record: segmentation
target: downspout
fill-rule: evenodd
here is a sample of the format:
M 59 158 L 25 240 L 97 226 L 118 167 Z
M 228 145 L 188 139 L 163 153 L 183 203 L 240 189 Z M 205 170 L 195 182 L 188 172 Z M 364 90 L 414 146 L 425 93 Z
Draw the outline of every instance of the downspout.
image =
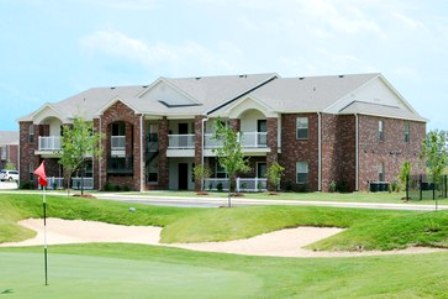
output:
M 204 167 L 205 157 L 204 159 L 205 143 L 205 122 L 208 121 L 208 117 L 206 117 L 201 119 L 201 158 L 201 166 Z M 204 177 L 202 177 L 201 180 L 201 191 L 204 191 Z
M 103 147 L 103 143 L 101 139 L 100 146 L 100 153 L 98 161 L 98 172 L 100 172 L 96 175 L 98 175 L 98 189 L 101 190 L 102 188 L 101 183 L 102 165 Z M 99 127 L 100 137 L 103 133 L 102 132 L 102 119 L 100 115 L 99 120 Z M 106 136 L 105 138 L 107 138 Z
M 143 133 L 143 114 L 141 114 L 140 123 L 140 165 L 140 192 L 143 192 L 144 190 L 144 166 L 145 164 L 143 162 L 143 142 L 144 138 Z
M 318 117 L 318 191 L 322 191 L 322 117 L 321 112 L 319 112 L 317 113 Z
M 359 191 L 359 119 L 358 114 L 355 113 L 355 190 L 358 191 Z

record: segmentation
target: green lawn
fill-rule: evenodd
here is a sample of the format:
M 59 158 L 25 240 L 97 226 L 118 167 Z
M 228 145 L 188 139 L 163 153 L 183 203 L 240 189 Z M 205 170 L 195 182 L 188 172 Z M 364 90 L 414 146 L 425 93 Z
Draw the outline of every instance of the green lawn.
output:
M 44 286 L 41 248 L 12 249 L 0 249 L 0 260 L 3 264 L 0 268 L 0 292 L 9 293 L 11 298 L 448 298 L 448 254 L 444 253 L 403 256 L 384 256 L 380 257 L 319 259 L 268 258 L 194 252 L 177 249 L 139 245 L 111 244 L 91 244 L 87 245 L 54 246 L 50 247 L 49 264 L 49 286 Z
M 448 298 L 448 253 L 440 253 L 413 255 L 342 258 L 316 258 L 310 259 L 257 257 L 195 252 L 180 249 L 128 244 L 86 244 L 82 245 L 49 246 L 49 286 L 44 287 L 42 248 L 0 248 L 0 296 L 15 298 L 376 298 Z M 352 249 L 359 245 L 369 249 L 387 249 L 418 245 L 448 247 L 448 212 L 431 212 L 393 211 L 312 207 L 288 207 L 276 206 L 211 209 L 194 209 L 159 207 L 133 204 L 138 210 L 131 214 L 126 203 L 48 196 L 49 216 L 70 219 L 98 220 L 112 223 L 140 225 L 156 225 L 164 227 L 163 238 L 165 242 L 238 239 L 283 228 L 303 225 L 344 227 L 347 231 L 310 246 L 318 250 Z M 15 222 L 21 219 L 41 216 L 41 199 L 39 195 L 1 194 L 0 199 L 0 242 L 23 239 L 33 233 L 19 227 Z

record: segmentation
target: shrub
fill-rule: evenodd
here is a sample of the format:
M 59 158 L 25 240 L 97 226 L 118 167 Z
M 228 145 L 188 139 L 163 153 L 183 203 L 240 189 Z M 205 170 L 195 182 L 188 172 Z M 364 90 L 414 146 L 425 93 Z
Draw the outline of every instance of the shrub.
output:
M 114 190 L 113 187 L 113 185 L 108 182 L 104 185 L 104 188 L 103 186 L 104 191 L 109 192 Z
M 115 185 L 114 187 L 114 191 L 119 192 L 121 191 L 121 186 L 119 185 Z
M 333 180 L 332 180 L 329 185 L 329 192 L 331 192 L 332 193 L 337 191 L 337 185 L 335 181 Z
M 21 183 L 19 188 L 25 190 L 30 190 L 34 189 L 34 182 L 32 181 L 28 181 Z
M 122 191 L 127 192 L 131 191 L 130 187 L 127 185 L 125 185 L 122 187 Z
M 221 182 L 217 184 L 217 190 L 220 192 L 224 191 L 223 190 L 223 185 Z

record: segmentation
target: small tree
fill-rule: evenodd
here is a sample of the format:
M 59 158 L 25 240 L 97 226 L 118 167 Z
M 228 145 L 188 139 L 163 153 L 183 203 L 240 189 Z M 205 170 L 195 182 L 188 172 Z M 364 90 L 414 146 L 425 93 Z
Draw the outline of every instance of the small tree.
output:
M 420 156 L 421 159 L 426 161 L 426 164 L 429 169 L 429 173 L 433 178 L 434 184 L 438 181 L 443 173 L 444 170 L 448 164 L 447 132 L 443 131 L 434 130 L 427 133 L 426 137 L 423 141 Z
M 267 170 L 266 174 L 271 188 L 273 187 L 274 188 L 273 192 L 279 190 L 281 177 L 282 176 L 285 169 L 284 167 L 283 167 L 275 161 Z
M 204 191 L 204 180 L 210 177 L 211 176 L 211 172 L 210 168 L 201 164 L 202 165 L 196 165 L 194 168 L 194 175 L 196 180 L 200 180 L 201 182 L 201 186 L 200 191 Z
M 411 173 L 411 163 L 408 161 L 404 161 L 400 169 L 399 175 L 398 178 L 400 182 L 403 189 L 406 190 L 407 188 L 407 182 L 409 177 Z
M 228 175 L 229 179 L 228 206 L 231 207 L 231 193 L 234 192 L 235 183 L 236 175 L 239 173 L 247 172 L 250 170 L 247 159 L 244 156 L 242 152 L 242 147 L 239 141 L 239 137 L 237 133 L 233 130 L 225 125 L 222 121 L 218 119 L 214 122 L 215 130 L 214 138 L 222 142 L 222 146 L 214 150 L 217 155 L 219 164 L 224 168 Z
M 69 190 L 72 174 L 79 171 L 81 175 L 81 194 L 83 194 L 84 188 L 85 165 L 87 156 L 94 158 L 98 157 L 101 153 L 100 149 L 101 135 L 100 133 L 95 133 L 94 131 L 92 122 L 87 122 L 81 117 L 78 116 L 74 118 L 73 125 L 65 125 L 63 128 L 63 134 L 61 148 L 61 156 L 59 162 L 64 167 L 64 171 L 68 177 L 67 187 Z
M 5 169 L 8 170 L 16 170 L 16 165 L 8 160 L 8 161 L 5 166 Z

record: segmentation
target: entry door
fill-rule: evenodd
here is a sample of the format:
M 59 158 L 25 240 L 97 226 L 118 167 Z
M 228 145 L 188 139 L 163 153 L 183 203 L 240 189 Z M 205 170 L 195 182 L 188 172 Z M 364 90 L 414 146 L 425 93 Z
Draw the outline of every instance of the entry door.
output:
M 267 124 L 266 120 L 257 120 L 257 132 L 259 133 L 258 136 L 258 145 L 259 147 L 263 147 L 266 146 L 267 142 L 267 135 L 265 134 L 259 134 L 262 133 L 266 133 L 267 131 Z
M 188 188 L 188 163 L 179 163 L 178 166 L 178 189 L 181 190 L 187 190 Z
M 260 178 L 265 178 L 266 176 L 267 167 L 266 163 L 262 162 L 258 162 L 260 163 L 257 163 L 257 177 Z
M 190 133 L 188 131 L 188 123 L 179 123 L 178 126 L 178 134 L 186 134 Z

